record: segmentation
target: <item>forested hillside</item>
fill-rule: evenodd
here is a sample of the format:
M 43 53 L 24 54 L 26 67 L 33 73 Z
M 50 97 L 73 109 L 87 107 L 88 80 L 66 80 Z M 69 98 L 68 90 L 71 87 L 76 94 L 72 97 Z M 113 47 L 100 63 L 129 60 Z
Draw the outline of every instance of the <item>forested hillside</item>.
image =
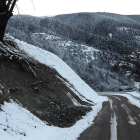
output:
M 56 54 L 63 60 L 87 83 L 93 88 L 97 91 L 108 90 L 119 90 L 120 86 L 129 86 L 133 85 L 133 80 L 132 75 L 126 76 L 123 71 L 115 71 L 116 65 L 119 61 L 139 48 L 140 40 L 140 23 L 139 25 L 140 17 L 138 16 L 126 16 L 114 14 L 104 13 L 75 13 L 77 14 L 61 15 L 53 17 L 40 17 L 40 18 L 29 16 L 14 16 L 9 22 L 7 31 L 13 36 L 27 42 L 40 47 Z

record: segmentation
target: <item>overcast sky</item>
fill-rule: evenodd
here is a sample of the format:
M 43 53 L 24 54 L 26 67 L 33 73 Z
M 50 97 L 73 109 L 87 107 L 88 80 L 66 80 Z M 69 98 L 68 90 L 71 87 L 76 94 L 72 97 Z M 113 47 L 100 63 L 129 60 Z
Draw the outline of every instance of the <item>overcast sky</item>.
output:
M 25 14 L 37 16 L 51 16 L 61 14 L 73 13 L 82 12 L 106 12 L 122 14 L 126 15 L 135 14 L 139 14 L 140 16 L 140 0 L 19 0 L 17 3 L 17 4 L 20 14 Z M 17 14 L 17 10 L 15 8 L 15 14 Z M 34 7 L 33 5 L 34 2 Z M 35 10 L 34 8 L 35 6 Z

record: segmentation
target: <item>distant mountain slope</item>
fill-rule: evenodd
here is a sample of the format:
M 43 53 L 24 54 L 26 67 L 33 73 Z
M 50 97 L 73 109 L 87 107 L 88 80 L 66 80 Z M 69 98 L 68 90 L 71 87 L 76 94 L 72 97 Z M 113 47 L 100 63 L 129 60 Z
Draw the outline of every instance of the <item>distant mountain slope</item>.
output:
M 99 31 L 96 30 L 101 30 L 96 28 L 104 26 L 108 28 L 103 28 L 106 30 L 113 28 L 113 26 L 119 26 L 124 24 L 125 25 L 126 23 L 126 26 L 133 26 L 137 25 L 137 27 L 140 27 L 140 22 L 139 24 L 140 18 L 140 16 L 132 15 L 131 16 L 123 15 L 108 13 L 73 13 L 75 14 L 70 14 L 60 15 L 50 18 L 51 19 L 56 20 L 67 25 L 74 27 L 74 28 L 83 30 L 83 31 L 95 34 L 98 33 L 99 35 Z M 109 25 L 106 25 L 107 24 Z
M 26 16 L 26 15 L 18 17 L 19 16 L 14 16 L 9 22 L 10 27 L 13 27 L 28 32 L 26 33 L 33 32 L 44 32 L 54 33 L 60 36 L 82 42 L 87 44 L 93 46 L 93 45 L 98 49 L 104 50 L 107 49 L 111 51 L 115 51 L 120 54 L 128 54 L 135 50 L 139 47 L 139 43 L 135 37 L 136 36 L 140 36 L 140 22 L 139 24 L 140 17 L 137 15 L 132 16 L 120 15 L 108 13 L 74 13 L 76 14 L 57 15 L 59 16 L 49 17 L 40 17 Z
M 57 55 L 71 67 L 80 77 L 94 89 L 97 91 L 106 90 L 119 90 L 120 85 L 130 85 L 129 77 L 124 76 L 119 72 L 112 72 L 113 67 L 118 61 L 124 57 L 124 55 L 128 55 L 139 48 L 140 44 L 139 37 L 140 37 L 139 22 L 139 16 L 125 16 L 113 14 L 105 13 L 76 13 L 78 14 L 62 15 L 51 17 L 41 17 L 41 18 L 30 16 L 24 16 L 26 15 L 18 16 L 14 16 L 9 22 L 7 30 L 12 36 L 19 39 L 49 51 Z M 92 59 L 92 53 L 85 54 L 85 52 L 80 51 L 83 49 L 83 45 L 99 50 L 100 53 L 97 53 L 96 61 Z M 72 43 L 69 44 L 70 40 Z M 87 59 L 87 62 L 84 61 Z M 102 84 L 100 81 L 101 78 Z M 52 39 L 48 37 L 54 38 Z
M 138 82 L 140 81 L 140 50 L 137 50 L 134 52 L 131 53 L 133 54 L 127 55 L 120 60 L 116 63 L 113 69 L 116 71 L 118 71 L 130 77 L 133 77 L 134 80 Z
M 139 47 L 139 44 L 135 38 L 135 36 L 140 36 L 140 16 L 136 15 L 132 16 L 121 15 L 108 13 L 77 13 L 73 14 L 60 15 L 50 18 L 51 19 L 57 21 L 58 21 L 64 24 L 73 27 L 71 28 L 79 29 L 87 33 L 92 34 L 94 34 L 89 37 L 85 38 L 85 40 L 83 39 L 87 44 L 94 45 L 99 49 L 104 49 L 104 47 L 105 47 L 112 51 L 117 51 L 119 53 L 131 53 L 131 52 L 136 50 L 137 47 Z M 123 28 L 124 29 L 125 27 L 125 30 L 119 30 Z M 115 48 L 114 46 L 115 44 Z

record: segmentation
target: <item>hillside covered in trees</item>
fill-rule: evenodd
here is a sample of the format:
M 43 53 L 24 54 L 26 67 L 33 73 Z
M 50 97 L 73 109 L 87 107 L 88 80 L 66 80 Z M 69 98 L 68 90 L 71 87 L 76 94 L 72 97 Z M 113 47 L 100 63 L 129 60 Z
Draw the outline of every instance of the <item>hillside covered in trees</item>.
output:
M 44 17 L 20 16 L 15 16 L 9 21 L 7 31 L 13 36 L 22 40 L 50 51 L 57 55 L 69 65 L 80 77 L 94 89 L 97 91 L 110 90 L 116 91 L 122 86 L 133 86 L 133 80 L 134 74 L 139 75 L 135 71 L 128 76 L 125 71 L 116 71 L 116 65 L 121 62 L 122 59 L 134 52 L 139 48 L 140 44 L 140 16 L 135 15 L 129 16 L 120 15 L 107 13 L 76 13 L 74 14 L 64 15 L 60 15 L 52 17 Z M 136 79 L 139 81 L 139 78 Z

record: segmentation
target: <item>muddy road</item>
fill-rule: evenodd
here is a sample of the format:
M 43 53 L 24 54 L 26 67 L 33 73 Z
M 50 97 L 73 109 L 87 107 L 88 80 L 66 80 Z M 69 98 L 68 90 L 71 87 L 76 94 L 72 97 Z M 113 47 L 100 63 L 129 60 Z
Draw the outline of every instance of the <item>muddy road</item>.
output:
M 93 126 L 90 127 L 83 132 L 78 139 L 79 140 L 140 140 L 140 109 L 130 103 L 129 102 L 125 97 L 113 95 L 111 96 L 112 95 L 108 96 L 110 100 L 108 102 L 104 102 L 103 105 L 102 109 L 99 113 L 97 117 L 95 118 Z

